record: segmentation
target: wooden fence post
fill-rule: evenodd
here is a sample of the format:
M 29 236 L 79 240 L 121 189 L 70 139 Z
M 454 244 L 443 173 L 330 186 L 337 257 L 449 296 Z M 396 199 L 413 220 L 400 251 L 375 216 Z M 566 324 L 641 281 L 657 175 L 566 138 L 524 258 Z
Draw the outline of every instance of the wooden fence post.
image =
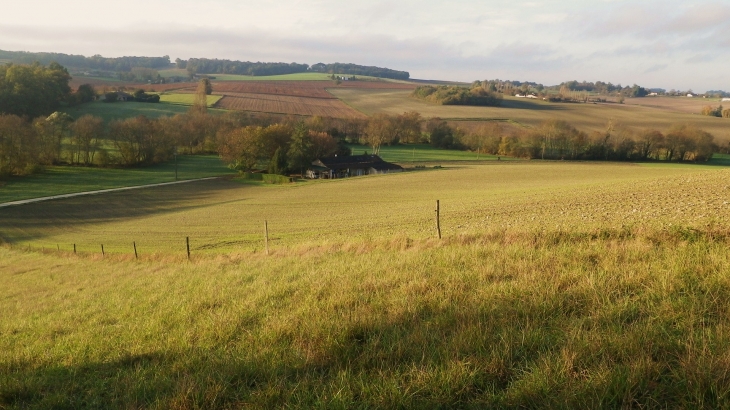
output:
M 440 201 L 436 199 L 436 211 L 435 209 L 436 217 L 436 226 L 438 238 L 441 239 L 440 218 Z
M 73 244 L 73 250 L 74 254 L 78 253 L 76 251 L 76 244 Z
M 268 231 L 268 224 L 266 220 L 265 222 L 265 249 L 266 255 L 269 255 L 269 249 L 268 242 L 269 238 Z
M 136 242 L 133 241 L 133 245 L 135 257 L 135 259 L 138 259 L 138 255 L 136 246 Z
M 104 246 L 105 245 L 101 244 L 101 251 L 103 258 L 105 255 Z
M 186 241 L 187 255 L 187 259 L 190 260 L 190 248 L 189 237 L 186 237 Z

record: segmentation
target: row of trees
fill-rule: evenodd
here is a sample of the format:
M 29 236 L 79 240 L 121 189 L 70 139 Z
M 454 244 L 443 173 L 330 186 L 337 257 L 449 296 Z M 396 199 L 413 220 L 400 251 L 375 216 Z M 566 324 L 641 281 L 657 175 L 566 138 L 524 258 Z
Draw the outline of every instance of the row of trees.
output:
M 152 68 L 144 67 L 133 67 L 128 71 L 122 71 L 117 73 L 117 78 L 122 81 L 126 81 L 133 82 L 131 81 L 146 82 L 156 82 L 160 81 L 162 77 L 160 75 L 158 71 Z
M 219 59 L 192 58 L 188 60 L 176 59 L 177 68 L 186 69 L 191 77 L 197 74 L 233 74 L 257 76 L 276 75 L 310 72 L 317 72 L 335 74 L 359 75 L 406 80 L 411 76 L 408 72 L 373 66 L 365 66 L 348 63 L 341 63 L 327 64 L 319 63 L 312 65 L 292 63 L 246 62 L 233 60 Z
M 11 114 L 22 116 L 35 117 L 43 115 L 48 115 L 58 109 L 62 102 L 68 100 L 71 95 L 71 90 L 68 84 L 71 78 L 67 70 L 55 62 L 46 67 L 36 63 L 29 65 L 8 64 L 0 65 L 0 113 Z
M 586 96 L 590 93 L 607 96 L 643 97 L 649 94 L 650 90 L 635 84 L 631 86 L 614 85 L 610 82 L 606 83 L 601 81 L 594 82 L 578 81 L 569 81 L 553 86 L 546 86 L 534 82 L 506 81 L 497 79 L 493 80 L 476 81 L 472 83 L 472 88 L 480 87 L 488 91 L 497 92 L 508 95 L 525 94 L 531 93 L 538 94 L 547 98 L 551 97 L 557 100 L 583 100 L 582 96 Z
M 87 69 L 94 69 L 112 71 L 129 71 L 135 67 L 158 68 L 166 68 L 171 64 L 169 56 L 155 57 L 137 57 L 129 56 L 112 58 L 108 58 L 97 55 L 86 57 L 82 55 L 72 55 L 60 53 L 54 53 L 42 52 L 36 53 L 20 51 L 8 51 L 0 50 L 0 60 L 5 60 L 19 64 L 29 64 L 38 63 L 44 65 L 49 65 L 55 63 L 68 67 Z
M 365 66 L 348 63 L 338 63 L 330 64 L 318 63 L 313 65 L 309 69 L 311 72 L 316 72 L 336 74 L 359 75 L 393 79 L 406 80 L 410 79 L 410 73 L 406 71 L 402 71 L 373 66 Z
M 308 68 L 307 64 L 287 63 L 247 62 L 221 59 L 192 58 L 188 60 L 176 60 L 178 68 L 185 68 L 191 77 L 196 74 L 231 74 L 259 76 L 288 74 L 306 72 Z
M 502 102 L 502 95 L 496 92 L 488 90 L 481 86 L 475 86 L 469 89 L 464 87 L 443 85 L 437 86 L 426 85 L 417 87 L 411 95 L 416 98 L 443 105 L 462 105 L 485 106 L 499 106 Z
M 587 133 L 579 130 L 562 120 L 551 120 L 534 129 L 506 132 L 497 123 L 490 124 L 477 131 L 468 133 L 457 133 L 461 142 L 468 148 L 495 155 L 503 155 L 535 159 L 598 160 L 628 161 L 633 160 L 685 161 L 708 161 L 718 149 L 711 134 L 690 125 L 674 125 L 665 133 L 651 129 L 635 130 L 630 128 L 609 124 L 604 132 Z

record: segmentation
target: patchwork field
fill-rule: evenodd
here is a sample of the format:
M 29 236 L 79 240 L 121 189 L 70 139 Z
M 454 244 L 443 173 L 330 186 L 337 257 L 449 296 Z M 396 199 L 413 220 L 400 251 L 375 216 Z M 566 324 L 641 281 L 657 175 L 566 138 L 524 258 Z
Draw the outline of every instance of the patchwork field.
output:
M 683 123 L 693 124 L 713 134 L 717 141 L 727 143 L 730 139 L 730 119 L 710 117 L 661 108 L 622 104 L 551 103 L 506 97 L 502 107 L 485 107 L 445 106 L 427 103 L 409 97 L 410 92 L 405 90 L 370 90 L 348 89 L 328 89 L 331 93 L 356 109 L 368 115 L 381 112 L 392 114 L 401 114 L 407 111 L 417 111 L 425 117 L 437 117 L 463 122 L 466 128 L 472 122 L 503 120 L 526 127 L 533 127 L 548 119 L 561 119 L 586 132 L 604 131 L 608 122 L 638 129 L 651 128 L 666 131 L 672 124 Z
M 729 351 L 730 235 L 729 170 L 717 167 L 648 167 L 624 164 L 494 161 L 486 164 L 283 186 L 260 186 L 225 180 L 65 200 L 5 209 L 0 213 L 0 232 L 13 246 L 0 246 L 0 406 L 9 409 L 80 408 L 628 408 L 725 408 L 730 406 Z M 441 199 L 442 240 L 435 239 L 434 200 Z M 270 255 L 264 255 L 263 220 L 269 220 Z M 191 238 L 192 260 L 185 257 L 185 236 Z M 133 257 L 131 241 L 138 243 L 139 259 Z

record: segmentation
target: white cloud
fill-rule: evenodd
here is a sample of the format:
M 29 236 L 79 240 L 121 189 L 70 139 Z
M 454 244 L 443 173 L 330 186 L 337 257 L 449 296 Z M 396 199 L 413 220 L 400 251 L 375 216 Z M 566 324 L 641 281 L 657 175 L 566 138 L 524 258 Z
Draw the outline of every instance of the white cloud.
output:
M 0 20 L 0 49 L 61 52 L 91 55 L 168 55 L 181 58 L 198 57 L 309 63 L 334 61 L 383 66 L 412 72 L 413 77 L 469 81 L 488 78 L 527 80 L 553 84 L 572 79 L 631 83 L 668 88 L 730 88 L 721 83 L 730 52 L 730 5 L 723 2 L 640 1 L 614 0 L 583 2 L 552 0 L 530 1 L 498 0 L 489 1 L 377 0 L 366 2 L 346 2 L 331 0 L 281 0 L 271 3 L 227 0 L 194 1 L 190 0 L 148 1 L 130 0 L 105 7 L 104 1 L 76 0 L 57 1 L 28 0 L 5 5 Z

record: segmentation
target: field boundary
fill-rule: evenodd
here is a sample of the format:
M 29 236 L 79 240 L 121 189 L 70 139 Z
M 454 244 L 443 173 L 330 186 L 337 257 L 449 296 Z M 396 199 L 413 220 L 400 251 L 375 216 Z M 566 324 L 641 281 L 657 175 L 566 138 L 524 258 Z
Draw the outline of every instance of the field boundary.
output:
M 179 184 L 216 179 L 223 178 L 221 177 L 206 177 L 195 179 L 160 183 L 123 187 L 81 192 L 65 194 L 21 200 L 3 203 L 0 203 L 0 208 L 22 205 L 50 200 L 70 198 L 74 197 L 92 195 L 114 192 L 163 186 Z

